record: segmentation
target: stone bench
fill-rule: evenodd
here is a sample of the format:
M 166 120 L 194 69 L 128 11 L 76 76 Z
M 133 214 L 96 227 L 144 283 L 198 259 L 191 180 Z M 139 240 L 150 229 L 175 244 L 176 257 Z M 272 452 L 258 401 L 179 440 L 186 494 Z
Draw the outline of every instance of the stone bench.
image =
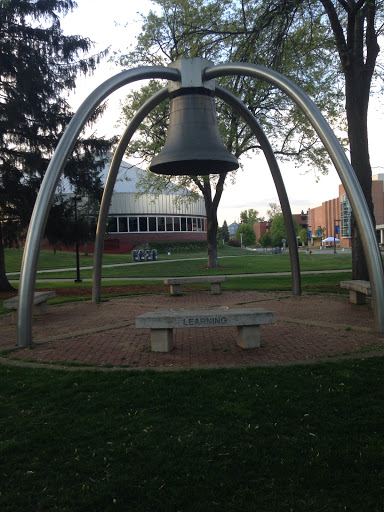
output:
M 171 295 L 181 295 L 181 284 L 193 284 L 200 283 L 211 284 L 211 294 L 221 294 L 221 283 L 225 282 L 227 278 L 224 276 L 199 276 L 195 277 L 190 277 L 170 278 L 164 279 L 164 284 L 170 285 L 170 291 Z
M 33 314 L 38 315 L 42 315 L 47 313 L 47 300 L 55 298 L 57 292 L 53 291 L 42 291 L 40 292 L 35 292 L 33 300 Z M 5 310 L 9 310 L 13 312 L 12 320 L 15 324 L 17 320 L 17 313 L 19 301 L 19 296 L 16 296 L 9 299 L 3 301 L 3 306 Z
M 238 338 L 237 343 L 241 348 L 249 348 L 260 347 L 260 325 L 274 323 L 274 313 L 260 308 L 238 308 L 216 307 L 215 308 L 199 309 L 178 309 L 164 311 L 148 312 L 136 317 L 136 328 L 147 328 L 151 329 L 151 350 L 157 352 L 169 352 L 173 347 L 173 328 L 221 327 L 236 326 Z
M 353 280 L 349 281 L 340 281 L 340 287 L 346 289 L 350 290 L 350 303 L 356 304 L 358 305 L 366 303 L 366 296 L 371 294 L 371 287 L 369 281 L 361 280 Z

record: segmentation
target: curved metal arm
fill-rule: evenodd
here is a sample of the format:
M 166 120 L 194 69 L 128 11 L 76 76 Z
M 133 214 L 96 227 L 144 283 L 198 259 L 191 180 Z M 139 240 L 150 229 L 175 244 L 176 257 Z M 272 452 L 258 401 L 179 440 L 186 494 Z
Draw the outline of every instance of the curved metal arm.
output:
M 299 256 L 295 230 L 289 201 L 276 157 L 266 135 L 255 117 L 244 104 L 234 95 L 226 89 L 216 85 L 215 90 L 216 95 L 228 103 L 233 109 L 239 113 L 250 127 L 257 139 L 263 151 L 271 172 L 279 198 L 286 226 L 291 266 L 293 295 L 301 295 L 301 282 Z
M 40 246 L 49 212 L 60 175 L 79 135 L 84 126 L 100 103 L 113 92 L 123 86 L 138 80 L 154 78 L 173 80 L 180 80 L 180 74 L 177 69 L 158 66 L 139 68 L 122 72 L 107 80 L 93 91 L 81 105 L 71 120 L 57 147 L 45 174 L 35 205 L 31 219 L 24 251 L 20 281 L 18 319 L 17 326 L 18 346 L 26 346 L 32 344 L 32 311 L 33 297 Z
M 376 328 L 380 332 L 384 332 L 384 276 L 382 260 L 376 239 L 374 228 L 368 207 L 363 193 L 355 173 L 335 135 L 317 107 L 301 88 L 278 72 L 256 65 L 248 63 L 232 63 L 214 66 L 206 69 L 204 75 L 205 80 L 210 80 L 221 76 L 234 75 L 248 76 L 265 80 L 274 85 L 287 94 L 301 109 L 314 128 L 329 154 L 339 175 L 355 214 L 369 271 Z
M 109 209 L 112 198 L 113 191 L 118 173 L 125 151 L 132 137 L 142 121 L 154 108 L 169 96 L 168 87 L 165 87 L 157 92 L 142 105 L 135 115 L 126 129 L 117 146 L 109 169 L 100 208 L 97 227 L 94 251 L 93 280 L 93 289 L 92 294 L 93 302 L 98 303 L 101 299 L 102 260 L 103 254 L 103 248 Z

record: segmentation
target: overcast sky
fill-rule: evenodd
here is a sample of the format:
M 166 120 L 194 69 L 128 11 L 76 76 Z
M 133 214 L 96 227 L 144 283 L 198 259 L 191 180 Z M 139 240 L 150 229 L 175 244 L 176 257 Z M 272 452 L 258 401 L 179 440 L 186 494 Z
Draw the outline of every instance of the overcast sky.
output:
M 145 14 L 152 6 L 150 0 L 141 0 L 137 3 L 131 0 L 77 0 L 78 8 L 72 13 L 62 19 L 62 28 L 66 34 L 79 34 L 90 38 L 96 44 L 95 51 L 100 51 L 111 45 L 111 52 L 125 49 L 135 44 L 135 37 L 141 30 L 141 18 L 138 11 Z M 250 208 L 258 210 L 264 216 L 270 202 L 278 203 L 277 193 L 268 167 L 263 156 L 242 159 L 244 170 L 238 171 L 235 184 L 228 183 L 221 200 L 218 212 L 218 219 L 221 226 L 224 220 L 229 224 L 239 220 L 240 211 Z M 320 205 L 324 201 L 338 196 L 338 186 L 341 182 L 334 168 L 330 168 L 328 175 L 317 180 L 313 171 L 306 167 L 295 168 L 294 163 L 282 163 L 281 170 L 293 213 L 298 213 Z M 373 174 L 384 173 L 382 128 L 384 121 L 384 98 L 375 95 L 371 100 L 370 109 L 369 128 L 371 159 Z M 77 109 L 84 99 L 101 83 L 123 69 L 105 61 L 93 76 L 84 80 L 79 80 L 76 92 L 69 97 L 72 108 Z M 125 88 L 125 92 L 120 90 L 111 95 L 107 112 L 96 126 L 98 135 L 121 135 L 123 129 L 115 127 L 120 112 L 119 103 L 129 89 Z

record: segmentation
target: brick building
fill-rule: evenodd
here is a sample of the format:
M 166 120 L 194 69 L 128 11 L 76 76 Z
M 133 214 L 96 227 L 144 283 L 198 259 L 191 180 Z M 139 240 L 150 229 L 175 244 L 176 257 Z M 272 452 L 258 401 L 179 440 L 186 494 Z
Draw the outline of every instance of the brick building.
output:
M 340 239 L 340 243 L 341 247 L 351 247 L 351 207 L 343 186 L 339 184 L 339 194 L 336 198 L 323 202 L 321 206 L 316 207 L 309 210 L 308 219 L 308 228 L 313 234 L 312 243 L 320 242 L 321 238 L 334 237 L 336 231 L 336 238 Z M 372 196 L 376 225 L 376 231 L 378 242 L 384 246 L 384 174 L 377 174 L 372 177 Z M 323 236 L 316 237 L 318 229 L 322 230 Z

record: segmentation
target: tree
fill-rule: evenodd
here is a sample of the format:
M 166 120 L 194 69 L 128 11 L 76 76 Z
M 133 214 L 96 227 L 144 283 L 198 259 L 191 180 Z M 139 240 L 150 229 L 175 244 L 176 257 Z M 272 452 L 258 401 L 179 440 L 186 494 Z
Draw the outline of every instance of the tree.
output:
M 309 50 L 313 48 L 325 50 L 328 44 L 322 26 L 319 22 L 317 31 L 309 36 L 311 24 L 319 20 L 304 18 L 305 10 L 300 4 L 291 12 L 292 0 L 287 2 L 287 6 L 270 8 L 270 2 L 263 0 L 239 3 L 228 0 L 218 0 L 190 2 L 186 0 L 156 0 L 155 4 L 160 9 L 143 18 L 143 27 L 135 49 L 127 55 L 121 55 L 118 60 L 123 66 L 142 65 L 165 65 L 181 57 L 203 57 L 216 62 L 227 61 L 250 61 L 285 71 L 313 96 L 326 112 L 330 120 L 339 120 L 337 95 L 329 90 L 327 78 L 328 55 L 326 51 L 317 52 L 316 66 L 306 58 L 296 59 L 299 47 L 302 54 L 311 55 Z M 305 118 L 282 93 L 266 83 L 235 76 L 221 78 L 219 82 L 240 98 L 258 118 L 274 144 L 277 153 L 287 158 L 296 155 L 300 162 L 309 160 L 325 172 L 327 161 L 325 149 L 317 143 L 317 136 L 309 128 Z M 217 211 L 226 179 L 226 174 L 201 177 L 190 177 L 189 184 L 204 196 L 207 218 L 208 266 L 217 267 Z M 260 149 L 258 142 L 246 124 L 224 103 L 219 101 L 217 105 L 219 116 L 219 127 L 226 147 L 238 157 L 242 154 Z M 136 142 L 128 147 L 128 155 L 141 156 L 148 162 L 163 144 L 166 128 L 167 112 L 165 103 L 141 125 Z M 151 84 L 138 92 L 129 94 L 123 110 L 124 123 L 132 118 L 133 106 L 141 105 L 151 89 L 159 88 Z M 300 13 L 304 24 L 294 23 L 294 15 Z M 285 36 L 284 27 L 290 27 L 289 37 Z M 307 73 L 303 74 L 302 69 L 306 66 Z M 285 16 L 286 20 L 282 25 L 281 18 Z M 179 182 L 180 178 L 169 178 Z
M 339 0 L 336 4 L 331 0 L 320 0 L 329 21 L 344 80 L 349 145 L 352 164 L 366 199 L 375 225 L 372 197 L 372 171 L 370 163 L 368 143 L 368 109 L 373 80 L 377 71 L 377 61 L 380 49 L 377 38 L 383 33 L 384 9 L 384 3 L 378 0 Z M 353 279 L 369 280 L 368 271 L 355 217 L 352 212 L 352 267 Z
M 275 216 L 272 221 L 270 231 L 271 232 L 272 244 L 274 246 L 280 246 L 283 244 L 282 240 L 287 238 L 285 224 L 283 215 L 282 213 Z M 298 225 L 295 219 L 293 218 L 294 225 L 296 234 L 298 233 Z
M 242 245 L 245 246 L 250 246 L 254 244 L 256 240 L 256 235 L 251 224 L 241 224 L 240 225 L 237 230 L 235 235 L 237 240 L 242 241 Z
M 302 228 L 299 232 L 299 239 L 302 244 L 303 245 L 307 246 L 308 244 L 308 231 L 306 228 Z
M 0 291 L 12 289 L 5 274 L 4 245 L 12 245 L 24 236 L 41 181 L 56 145 L 72 116 L 69 106 L 62 93 L 74 89 L 78 73 L 87 74 L 93 70 L 103 54 L 84 59 L 80 56 L 89 50 L 92 42 L 79 36 L 64 36 L 60 27 L 59 14 L 65 14 L 77 5 L 71 0 L 30 1 L 20 0 L 2 0 L 0 11 L 0 77 L 1 81 L 0 120 Z M 65 167 L 65 177 L 78 193 L 97 194 L 101 186 L 99 171 L 104 164 L 102 156 L 111 146 L 111 142 L 93 136 L 77 141 L 72 157 Z M 96 119 L 103 109 L 98 109 L 91 121 Z
M 279 216 L 282 212 L 281 206 L 276 203 L 269 203 L 270 210 L 269 208 L 267 211 L 267 217 L 270 223 L 278 214 Z
M 265 233 L 259 238 L 258 242 L 261 246 L 262 247 L 266 248 L 271 246 L 272 245 L 272 241 L 271 237 L 269 233 Z
M 259 213 L 257 210 L 251 209 L 247 209 L 249 210 L 245 210 L 240 213 L 240 219 L 241 223 L 247 224 L 251 224 L 252 225 L 258 222 L 260 222 L 264 221 L 264 217 L 259 217 Z
M 222 226 L 222 240 L 223 238 L 224 242 L 228 242 L 229 240 L 229 232 L 228 225 L 225 219 Z

